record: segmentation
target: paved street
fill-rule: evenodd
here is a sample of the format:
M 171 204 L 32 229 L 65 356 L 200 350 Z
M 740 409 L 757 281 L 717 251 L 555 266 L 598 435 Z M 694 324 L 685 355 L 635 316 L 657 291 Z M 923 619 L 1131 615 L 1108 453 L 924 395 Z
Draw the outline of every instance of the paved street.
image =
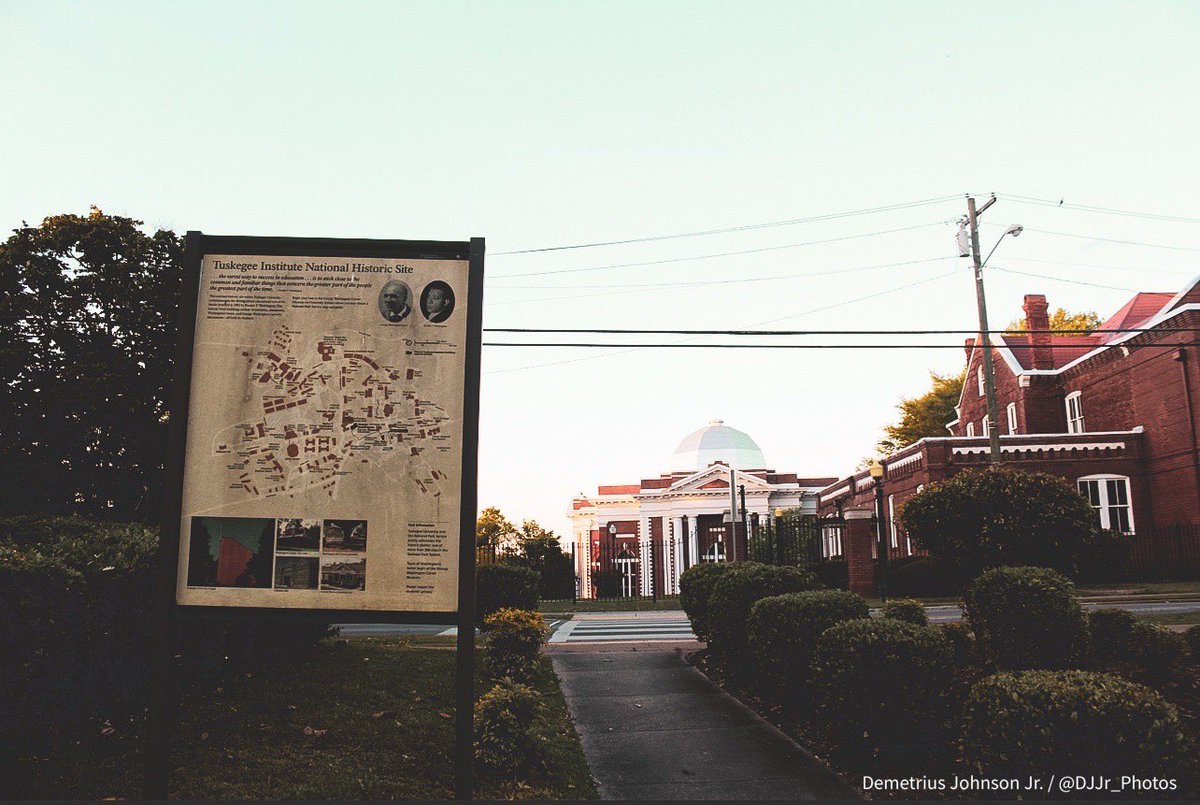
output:
M 682 650 L 609 646 L 603 650 L 591 650 L 586 646 L 571 647 L 561 642 L 548 650 L 602 799 L 653 800 L 714 799 L 806 800 L 858 798 L 858 793 L 775 728 L 719 688 L 684 660 Z
M 1101 603 L 1085 601 L 1082 605 L 1085 610 L 1108 608 L 1118 608 L 1127 610 L 1138 616 L 1174 614 L 1200 612 L 1200 601 L 1187 601 L 1183 602 L 1137 602 L 1119 603 L 1107 602 Z M 942 623 L 962 620 L 962 610 L 956 605 L 926 607 L 930 623 Z

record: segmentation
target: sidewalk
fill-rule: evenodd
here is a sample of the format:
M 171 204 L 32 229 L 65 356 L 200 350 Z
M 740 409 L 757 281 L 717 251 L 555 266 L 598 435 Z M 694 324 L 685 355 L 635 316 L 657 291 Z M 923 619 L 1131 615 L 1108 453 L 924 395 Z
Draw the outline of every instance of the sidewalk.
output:
M 602 798 L 610 800 L 748 799 L 785 800 L 862 798 L 860 794 L 842 781 L 783 734 L 719 688 L 683 659 L 683 651 L 644 646 L 619 650 L 572 650 L 557 646 L 548 651 Z

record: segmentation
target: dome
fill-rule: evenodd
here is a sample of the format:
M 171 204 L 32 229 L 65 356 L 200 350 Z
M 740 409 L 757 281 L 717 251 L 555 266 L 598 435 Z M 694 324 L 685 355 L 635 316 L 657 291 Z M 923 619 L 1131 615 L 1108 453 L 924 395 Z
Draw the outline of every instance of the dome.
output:
M 720 419 L 711 421 L 704 427 L 690 434 L 681 441 L 671 458 L 670 471 L 695 471 L 703 469 L 717 461 L 738 469 L 763 469 L 768 468 L 762 451 L 750 436 L 743 432 L 727 426 Z

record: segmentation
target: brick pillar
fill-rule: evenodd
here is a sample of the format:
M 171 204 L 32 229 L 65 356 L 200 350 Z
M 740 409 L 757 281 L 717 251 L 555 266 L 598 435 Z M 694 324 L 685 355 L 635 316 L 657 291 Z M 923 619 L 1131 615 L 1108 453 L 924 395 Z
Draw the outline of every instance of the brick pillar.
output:
M 873 552 L 876 535 L 873 520 L 873 512 L 869 509 L 854 509 L 844 512 L 845 530 L 843 537 L 843 546 L 847 559 L 850 591 L 863 596 L 872 596 L 876 594 L 875 563 Z

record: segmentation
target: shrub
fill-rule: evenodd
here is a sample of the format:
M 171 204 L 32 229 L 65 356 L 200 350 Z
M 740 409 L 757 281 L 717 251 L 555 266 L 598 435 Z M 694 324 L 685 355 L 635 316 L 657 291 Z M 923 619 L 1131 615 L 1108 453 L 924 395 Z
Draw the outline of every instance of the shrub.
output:
M 702 563 L 688 568 L 680 576 L 679 582 L 680 592 L 680 605 L 691 622 L 693 631 L 698 639 L 707 642 L 711 636 L 711 622 L 709 614 L 709 603 L 713 588 L 718 579 L 732 567 L 732 563 Z
M 1004 567 L 986 571 L 964 591 L 964 612 L 977 639 L 980 653 L 985 664 L 1003 670 L 1048 669 L 1062 668 L 1077 660 L 1086 646 L 1085 621 L 1071 582 L 1053 570 L 1034 567 Z
M 530 610 L 537 610 L 539 603 L 538 591 L 540 583 L 539 575 L 528 568 L 503 563 L 481 565 L 476 571 L 476 619 L 481 628 L 486 628 L 485 622 L 488 617 L 500 609 L 507 608 Z
M 849 586 L 849 579 L 848 562 L 843 559 L 820 560 L 813 566 L 813 570 L 821 586 L 825 588 L 846 590 Z
M 1189 649 L 1193 662 L 1200 663 L 1200 625 L 1192 625 L 1184 634 L 1184 640 Z
M 962 579 L 970 579 L 989 567 L 1019 565 L 1050 567 L 1071 576 L 1077 571 L 1082 557 L 1089 553 L 1097 531 L 1094 511 L 1078 491 L 1061 477 L 1045 473 L 1031 473 L 999 466 L 961 473 L 929 487 L 906 502 L 900 515 L 913 543 L 954 568 Z
M 918 626 L 928 626 L 928 618 L 922 602 L 914 599 L 890 599 L 883 606 L 883 617 L 908 623 Z
M 962 585 L 957 581 L 955 569 L 946 563 L 927 556 L 912 556 L 899 559 L 889 563 L 887 578 L 889 593 L 899 597 L 930 597 L 956 595 L 961 592 Z
M 529 682 L 536 668 L 541 647 L 546 638 L 546 629 L 541 613 L 533 611 L 504 608 L 487 617 L 483 654 L 484 668 L 492 678 L 510 677 L 519 682 Z
M 1167 678 L 1173 665 L 1182 660 L 1185 653 L 1185 644 L 1181 636 L 1159 625 L 1144 621 L 1138 621 L 1134 624 L 1131 634 L 1131 652 L 1134 662 L 1148 675 L 1157 679 Z
M 506 678 L 501 680 L 475 704 L 475 754 L 481 765 L 498 776 L 512 780 L 536 767 L 541 761 L 541 744 L 538 740 L 533 724 L 542 706 L 542 696 L 531 687 Z
M 839 622 L 869 617 L 869 609 L 861 597 L 844 590 L 828 590 L 787 594 L 763 598 L 754 603 L 747 621 L 746 632 L 758 678 L 768 694 L 778 700 L 785 700 L 792 695 L 804 696 L 809 682 L 809 668 L 817 640 L 826 629 Z
M 811 573 L 795 567 L 766 565 L 752 562 L 736 562 L 731 570 L 721 575 L 713 587 L 709 602 L 711 620 L 709 645 L 731 671 L 745 670 L 733 664 L 733 660 L 748 657 L 746 626 L 750 611 L 755 602 L 763 598 L 787 593 L 814 590 L 818 584 Z
M 149 670 L 157 531 L 135 524 L 99 523 L 78 518 L 25 516 L 0 521 L 0 745 L 17 752 L 47 747 L 72 737 L 94 720 L 128 721 L 142 716 Z M 330 631 L 321 624 L 252 620 L 177 619 L 175 650 L 190 678 L 213 678 L 296 658 L 296 650 L 313 644 Z
M 962 745 L 964 757 L 973 769 L 984 777 L 1040 777 L 1044 780 L 1063 774 L 1178 778 L 1189 753 L 1183 724 L 1175 708 L 1154 690 L 1114 675 L 1080 671 L 1033 671 L 1018 673 L 1001 673 L 984 679 L 973 687 L 966 703 Z
M 974 634 L 967 624 L 955 622 L 941 624 L 937 627 L 950 642 L 953 648 L 953 657 L 956 667 L 961 667 L 977 665 L 979 661 L 978 651 Z
M 884 768 L 908 768 L 917 758 L 946 758 L 948 751 L 948 725 L 955 687 L 951 642 L 938 630 L 887 619 L 865 619 L 840 623 L 829 628 L 819 637 L 811 666 L 817 718 L 839 749 L 861 761 L 875 758 Z
M 1117 665 L 1129 659 L 1133 633 L 1137 620 L 1135 616 L 1127 610 L 1111 608 L 1092 610 L 1087 615 L 1089 645 L 1092 659 L 1096 665 L 1104 667 Z

